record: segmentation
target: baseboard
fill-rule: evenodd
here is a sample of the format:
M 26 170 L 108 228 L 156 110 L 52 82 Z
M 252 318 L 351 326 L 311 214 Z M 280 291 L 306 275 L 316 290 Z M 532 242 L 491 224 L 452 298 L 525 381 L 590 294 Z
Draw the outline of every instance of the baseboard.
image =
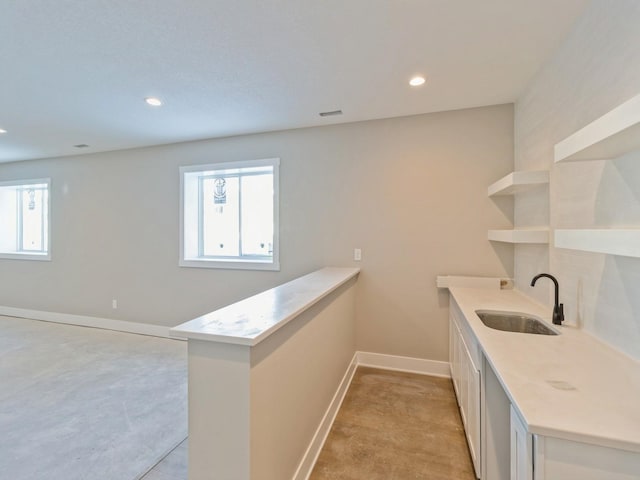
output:
M 450 378 L 449 362 L 446 362 L 399 356 L 365 352 L 357 352 L 357 365 L 399 371 Z
M 292 480 L 308 480 L 330 431 L 336 416 L 345 397 L 356 370 L 360 366 L 373 367 L 383 369 L 443 377 L 450 377 L 449 363 L 445 362 L 365 352 L 357 351 L 341 381 L 335 394 L 300 463 Z
M 314 466 L 331 429 L 333 423 L 343 401 L 356 370 L 357 366 L 357 357 L 358 353 L 356 352 L 343 377 L 331 401 L 329 406 L 318 427 L 293 477 L 293 480 L 307 480 L 311 474 Z
M 144 335 L 176 339 L 178 337 L 170 336 L 170 327 L 118 320 L 87 316 L 25 309 L 5 306 L 0 306 L 0 315 L 29 319 L 72 325 L 111 330 Z

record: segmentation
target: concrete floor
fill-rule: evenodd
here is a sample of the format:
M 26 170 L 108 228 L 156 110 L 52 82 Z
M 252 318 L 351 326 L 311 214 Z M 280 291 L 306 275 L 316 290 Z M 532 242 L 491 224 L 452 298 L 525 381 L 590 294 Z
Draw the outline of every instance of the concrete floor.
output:
M 14 480 L 57 479 L 74 480 L 94 479 L 109 480 L 133 480 L 141 477 L 187 437 L 187 373 L 186 342 L 132 334 L 0 316 L 0 477 Z
M 357 371 L 311 476 L 309 480 L 406 480 L 411 479 L 434 480 L 475 480 L 471 461 L 452 386 L 449 379 L 360 367 Z M 184 441 L 141 480 L 187 480 L 187 475 L 187 441 Z
M 122 480 L 187 480 L 186 400 L 186 342 L 6 317 L 0 317 L 0 464 L 4 475 L 13 480 L 29 480 L 39 478 Z M 473 470 L 450 379 L 359 367 L 309 480 L 408 480 L 475 480 Z
M 156 465 L 145 475 L 140 480 L 187 480 L 188 474 L 188 439 L 187 438 Z
M 411 479 L 434 480 L 476 480 L 450 379 L 360 367 L 357 371 L 311 476 L 309 480 L 406 480 Z

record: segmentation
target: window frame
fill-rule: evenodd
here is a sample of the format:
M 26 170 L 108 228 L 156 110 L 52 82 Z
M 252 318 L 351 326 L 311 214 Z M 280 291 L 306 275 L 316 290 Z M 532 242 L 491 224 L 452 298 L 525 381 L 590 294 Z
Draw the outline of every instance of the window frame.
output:
M 280 267 L 279 258 L 279 172 L 280 158 L 268 158 L 258 160 L 238 161 L 187 166 L 179 167 L 180 183 L 180 201 L 179 266 L 184 267 L 279 271 Z M 223 258 L 219 257 L 202 255 L 202 219 L 200 186 L 203 178 L 214 175 L 207 172 L 258 167 L 273 167 L 273 254 L 270 258 L 255 256 Z M 200 173 L 203 175 L 197 175 L 197 187 L 185 187 L 185 180 L 186 174 Z M 192 208 L 197 205 L 196 221 L 186 219 L 185 209 L 188 202 Z M 189 228 L 195 228 L 196 232 L 189 235 L 191 240 L 185 240 L 186 223 L 190 223 Z M 197 191 L 195 204 L 186 197 L 189 193 L 193 194 L 192 190 Z M 187 254 L 187 244 L 191 245 L 189 250 L 198 252 L 196 256 Z M 189 217 L 194 217 L 192 212 Z
M 51 185 L 51 178 L 37 178 L 35 179 L 27 179 L 4 181 L 0 182 L 0 188 L 9 187 L 15 187 L 16 192 L 24 190 L 33 185 L 46 185 L 47 199 L 47 205 L 46 212 L 47 216 L 46 235 L 46 250 L 41 253 L 30 250 L 21 250 L 17 247 L 15 252 L 6 252 L 0 251 L 0 259 L 19 260 L 51 261 L 51 245 L 52 241 L 51 232 L 52 228 Z M 16 203 L 16 246 L 21 248 L 23 231 L 22 216 L 22 203 Z M 45 230 L 43 227 L 43 237 Z M 44 222 L 44 215 L 42 220 Z

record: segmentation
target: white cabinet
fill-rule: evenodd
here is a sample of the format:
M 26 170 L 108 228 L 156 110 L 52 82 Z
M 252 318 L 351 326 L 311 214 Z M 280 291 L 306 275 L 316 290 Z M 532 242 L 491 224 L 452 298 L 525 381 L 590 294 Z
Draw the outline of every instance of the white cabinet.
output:
M 457 398 L 460 398 L 459 385 L 460 381 L 459 374 L 459 359 L 458 361 L 459 353 L 460 333 L 450 314 L 449 337 L 449 361 L 451 377 L 455 393 Z
M 571 441 L 552 437 L 544 437 L 534 436 L 534 456 L 535 480 L 640 480 L 640 453 Z
M 461 315 L 455 301 L 451 300 L 450 307 L 450 368 L 455 391 L 466 435 L 471 456 L 478 479 L 481 471 L 480 438 L 480 385 L 479 352 L 477 343 L 461 319 Z
M 590 410 L 596 419 L 584 417 L 584 429 L 567 430 L 565 416 L 556 418 L 558 398 L 544 396 L 542 390 L 534 388 L 530 391 L 536 396 L 520 404 L 528 384 L 534 386 L 547 378 L 553 378 L 548 373 L 536 373 L 531 379 L 532 368 L 525 374 L 513 366 L 519 362 L 508 363 L 510 368 L 505 375 L 505 356 L 499 353 L 499 333 L 483 332 L 484 327 L 473 311 L 498 304 L 488 288 L 484 294 L 453 289 L 450 299 L 450 359 L 452 376 L 470 450 L 478 478 L 485 480 L 640 480 L 640 449 L 634 435 L 623 435 L 634 431 L 636 412 L 629 403 L 620 404 L 628 410 L 610 416 L 604 403 L 601 417 L 597 404 Z M 594 352 L 604 371 L 625 371 L 636 366 L 614 359 L 610 352 Z M 547 352 L 547 348 L 523 352 L 528 362 L 537 362 L 542 372 L 548 371 L 543 365 L 548 356 L 531 354 Z M 580 396 L 588 393 L 579 390 L 569 392 L 571 400 L 583 411 L 591 402 Z M 618 386 L 613 382 L 609 386 L 615 389 L 616 396 L 624 396 L 630 389 L 636 398 L 633 382 Z M 581 419 L 568 410 L 563 410 L 572 423 Z M 504 334 L 504 342 L 515 340 L 515 334 Z M 469 299 L 483 298 L 480 305 L 469 304 Z M 505 351 L 517 356 L 521 348 L 511 348 Z M 551 409 L 552 415 L 541 415 L 540 409 Z M 613 436 L 609 434 L 617 426 L 620 434 Z M 595 363 L 580 366 L 592 370 Z M 466 314 L 459 308 L 458 297 Z M 511 303 L 509 309 L 520 310 Z M 561 348 L 571 346 L 568 340 Z M 602 425 L 602 433 L 595 429 Z M 559 360 L 553 360 L 554 367 Z
M 513 407 L 511 405 L 511 451 L 510 456 L 511 480 L 640 480 L 640 457 L 639 453 L 562 439 L 531 434 Z
M 528 433 L 526 427 L 519 417 L 511 405 L 510 410 L 510 464 L 511 480 L 534 480 L 533 473 L 533 463 L 532 435 Z
M 467 370 L 467 387 L 467 421 L 465 426 L 469 447 L 475 470 L 480 478 L 481 467 L 480 452 L 480 371 L 474 364 L 468 351 L 467 352 L 466 362 Z

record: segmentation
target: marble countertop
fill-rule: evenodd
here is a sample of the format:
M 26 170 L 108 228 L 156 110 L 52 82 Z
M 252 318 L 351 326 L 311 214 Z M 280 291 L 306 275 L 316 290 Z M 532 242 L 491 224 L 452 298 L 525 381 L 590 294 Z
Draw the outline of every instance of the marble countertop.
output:
M 301 313 L 359 274 L 359 268 L 342 268 L 328 267 L 316 271 L 281 285 L 182 324 L 171 329 L 171 334 L 177 337 L 243 345 L 254 346 L 285 325 Z
M 554 327 L 562 333 L 556 336 L 534 335 L 499 331 L 486 327 L 475 314 L 475 310 L 496 310 L 521 312 L 535 315 L 550 324 L 552 308 L 539 304 L 519 291 L 478 288 L 465 288 L 451 287 L 450 291 L 466 318 L 485 355 L 515 408 L 527 425 L 531 433 L 632 451 L 640 453 L 640 363 L 611 347 L 584 331 L 571 326 Z

